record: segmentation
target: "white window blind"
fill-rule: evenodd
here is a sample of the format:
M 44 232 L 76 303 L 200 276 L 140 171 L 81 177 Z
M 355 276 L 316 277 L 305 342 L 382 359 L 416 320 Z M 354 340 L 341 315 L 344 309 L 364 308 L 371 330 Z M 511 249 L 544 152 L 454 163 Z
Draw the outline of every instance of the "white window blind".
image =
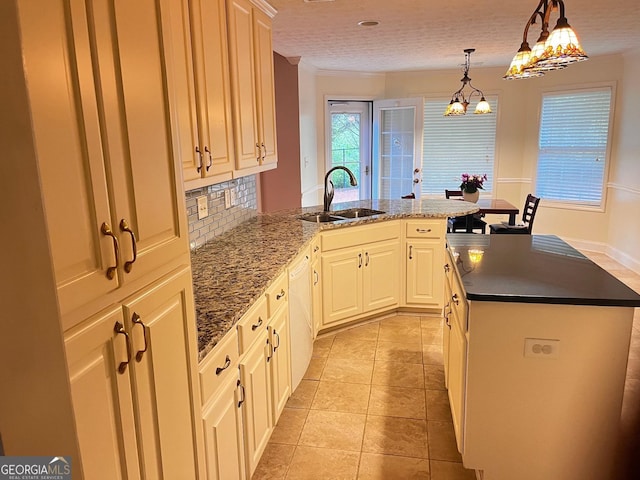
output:
M 487 174 L 488 179 L 484 184 L 484 191 L 492 191 L 495 151 L 497 98 L 488 98 L 493 114 L 474 115 L 475 101 L 469 106 L 469 112 L 465 116 L 445 117 L 443 113 L 450 99 L 425 99 L 424 112 L 422 177 L 422 194 L 433 194 L 444 195 L 444 189 L 459 189 L 461 173 L 480 174 Z
M 536 195 L 545 199 L 587 205 L 597 206 L 601 203 L 604 183 L 609 127 L 611 96 L 611 87 L 592 90 L 544 94 L 542 101 L 536 186 Z

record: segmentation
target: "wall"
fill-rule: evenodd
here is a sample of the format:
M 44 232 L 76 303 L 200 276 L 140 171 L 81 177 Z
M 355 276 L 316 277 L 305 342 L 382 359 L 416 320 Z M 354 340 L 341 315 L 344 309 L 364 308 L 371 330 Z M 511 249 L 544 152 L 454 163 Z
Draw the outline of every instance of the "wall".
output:
M 640 244 L 640 224 L 637 220 L 640 209 L 640 136 L 637 129 L 640 124 L 640 93 L 638 89 L 638 78 L 640 78 L 640 49 L 625 55 L 623 76 L 618 88 L 617 122 L 615 126 L 615 149 L 616 161 L 612 166 L 609 181 L 608 209 L 610 216 L 608 236 L 609 254 L 640 273 L 640 254 L 637 249 Z
M 301 207 L 300 152 L 300 140 L 299 117 L 298 69 L 297 65 L 293 65 L 284 57 L 274 52 L 274 71 L 277 135 L 278 168 L 260 174 L 258 185 L 260 211 L 265 212 Z
M 315 105 L 313 109 L 315 116 L 316 138 L 316 151 L 315 176 L 312 183 L 307 190 L 303 190 L 303 206 L 321 205 L 323 201 L 323 186 L 324 176 L 327 170 L 326 159 L 325 137 L 327 100 L 332 99 L 367 100 L 383 99 L 385 87 L 385 74 L 366 74 L 338 72 L 323 72 L 317 73 L 315 80 Z
M 207 241 L 233 228 L 243 222 L 257 215 L 256 175 L 252 175 L 234 180 L 197 189 L 186 192 L 186 203 L 189 231 L 190 246 L 192 249 L 202 245 Z M 197 198 L 205 194 L 208 198 L 208 216 L 200 221 L 197 217 Z M 224 189 L 230 190 L 233 201 L 231 208 L 225 209 Z
M 471 68 L 470 73 L 474 86 L 481 88 L 486 95 L 499 95 L 497 127 L 494 195 L 521 206 L 528 193 L 535 190 L 539 114 L 542 94 L 547 91 L 611 84 L 616 88 L 613 129 L 608 181 L 605 192 L 605 208 L 600 211 L 574 208 L 558 208 L 542 201 L 536 217 L 535 233 L 557 234 L 577 246 L 598 251 L 605 251 L 635 270 L 640 272 L 640 254 L 635 246 L 640 244 L 640 223 L 628 220 L 629 212 L 637 212 L 640 206 L 640 189 L 634 179 L 640 178 L 640 138 L 635 132 L 640 121 L 640 92 L 634 86 L 640 73 L 640 52 L 592 58 L 588 61 L 573 65 L 563 71 L 551 72 L 540 78 L 506 81 L 501 78 L 507 68 Z M 320 194 L 315 200 L 321 199 L 321 176 L 325 168 L 325 107 L 328 96 L 359 97 L 365 96 L 371 99 L 415 97 L 449 97 L 460 85 L 461 70 L 397 72 L 379 76 L 368 76 L 354 73 L 338 75 L 319 71 L 316 75 L 316 131 L 317 159 L 316 186 Z
M 322 202 L 321 197 L 317 197 L 318 173 L 317 165 L 318 153 L 317 144 L 318 136 L 316 121 L 317 115 L 316 88 L 316 72 L 314 68 L 305 64 L 303 60 L 298 67 L 300 147 L 301 170 L 301 201 L 303 206 L 316 205 Z

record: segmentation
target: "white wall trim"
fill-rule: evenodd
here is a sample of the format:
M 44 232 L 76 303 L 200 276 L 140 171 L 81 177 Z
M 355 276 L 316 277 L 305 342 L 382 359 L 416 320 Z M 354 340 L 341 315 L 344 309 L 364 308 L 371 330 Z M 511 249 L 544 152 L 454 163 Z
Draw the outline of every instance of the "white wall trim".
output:
M 533 180 L 530 178 L 508 178 L 503 177 L 495 179 L 495 183 L 506 184 L 514 184 L 516 183 L 531 184 Z
M 607 184 L 607 188 L 618 190 L 637 195 L 640 195 L 640 189 L 631 187 L 629 186 L 622 185 L 614 182 L 610 182 L 608 183 Z
M 609 245 L 602 242 L 595 242 L 579 239 L 563 237 L 562 239 L 578 250 L 605 254 L 622 265 L 640 275 L 640 262 L 629 255 Z

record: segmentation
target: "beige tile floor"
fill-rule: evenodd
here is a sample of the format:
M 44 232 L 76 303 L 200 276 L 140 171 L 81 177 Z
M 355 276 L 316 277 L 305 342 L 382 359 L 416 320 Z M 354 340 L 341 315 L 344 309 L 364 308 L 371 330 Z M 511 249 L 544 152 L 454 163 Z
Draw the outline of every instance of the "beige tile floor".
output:
M 388 317 L 315 340 L 313 357 L 305 377 L 288 402 L 252 480 L 278 480 L 384 479 L 475 480 L 474 472 L 463 467 L 457 450 L 444 380 L 442 352 L 442 319 L 429 316 L 415 316 L 403 314 Z M 640 427 L 640 309 L 636 309 L 621 424 L 620 471 L 617 479 L 636 478 L 640 448 L 638 438 Z M 589 257 L 636 290 L 640 292 L 640 277 L 604 255 L 588 253 Z

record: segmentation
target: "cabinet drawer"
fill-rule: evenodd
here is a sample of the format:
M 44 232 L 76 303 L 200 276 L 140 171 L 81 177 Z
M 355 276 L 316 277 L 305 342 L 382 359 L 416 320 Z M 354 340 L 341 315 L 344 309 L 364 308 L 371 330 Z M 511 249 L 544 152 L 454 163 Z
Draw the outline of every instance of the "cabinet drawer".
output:
M 446 229 L 446 219 L 433 219 L 431 220 L 422 219 L 418 220 L 405 220 L 405 234 L 406 238 L 441 238 L 444 236 Z
M 239 351 L 240 355 L 244 354 L 252 344 L 260 335 L 266 329 L 268 317 L 267 301 L 263 295 L 254 304 L 244 316 L 240 320 L 237 325 L 239 345 Z
M 238 336 L 236 330 L 232 328 L 205 358 L 199 368 L 199 376 L 201 389 L 202 405 L 204 405 L 225 381 L 231 375 L 238 375 Z
M 320 235 L 316 235 L 312 241 L 311 244 L 311 261 L 313 261 L 320 256 L 321 252 L 321 237 Z
M 368 243 L 372 243 L 380 241 L 395 239 L 400 237 L 400 230 L 399 221 L 390 221 L 373 224 L 354 227 L 328 232 L 323 232 L 321 238 L 321 247 L 323 252 L 339 249 L 352 247 Z
M 286 272 L 283 272 L 269 288 L 266 293 L 268 308 L 268 315 L 270 319 L 279 309 L 287 304 L 289 295 L 288 290 L 288 280 Z

